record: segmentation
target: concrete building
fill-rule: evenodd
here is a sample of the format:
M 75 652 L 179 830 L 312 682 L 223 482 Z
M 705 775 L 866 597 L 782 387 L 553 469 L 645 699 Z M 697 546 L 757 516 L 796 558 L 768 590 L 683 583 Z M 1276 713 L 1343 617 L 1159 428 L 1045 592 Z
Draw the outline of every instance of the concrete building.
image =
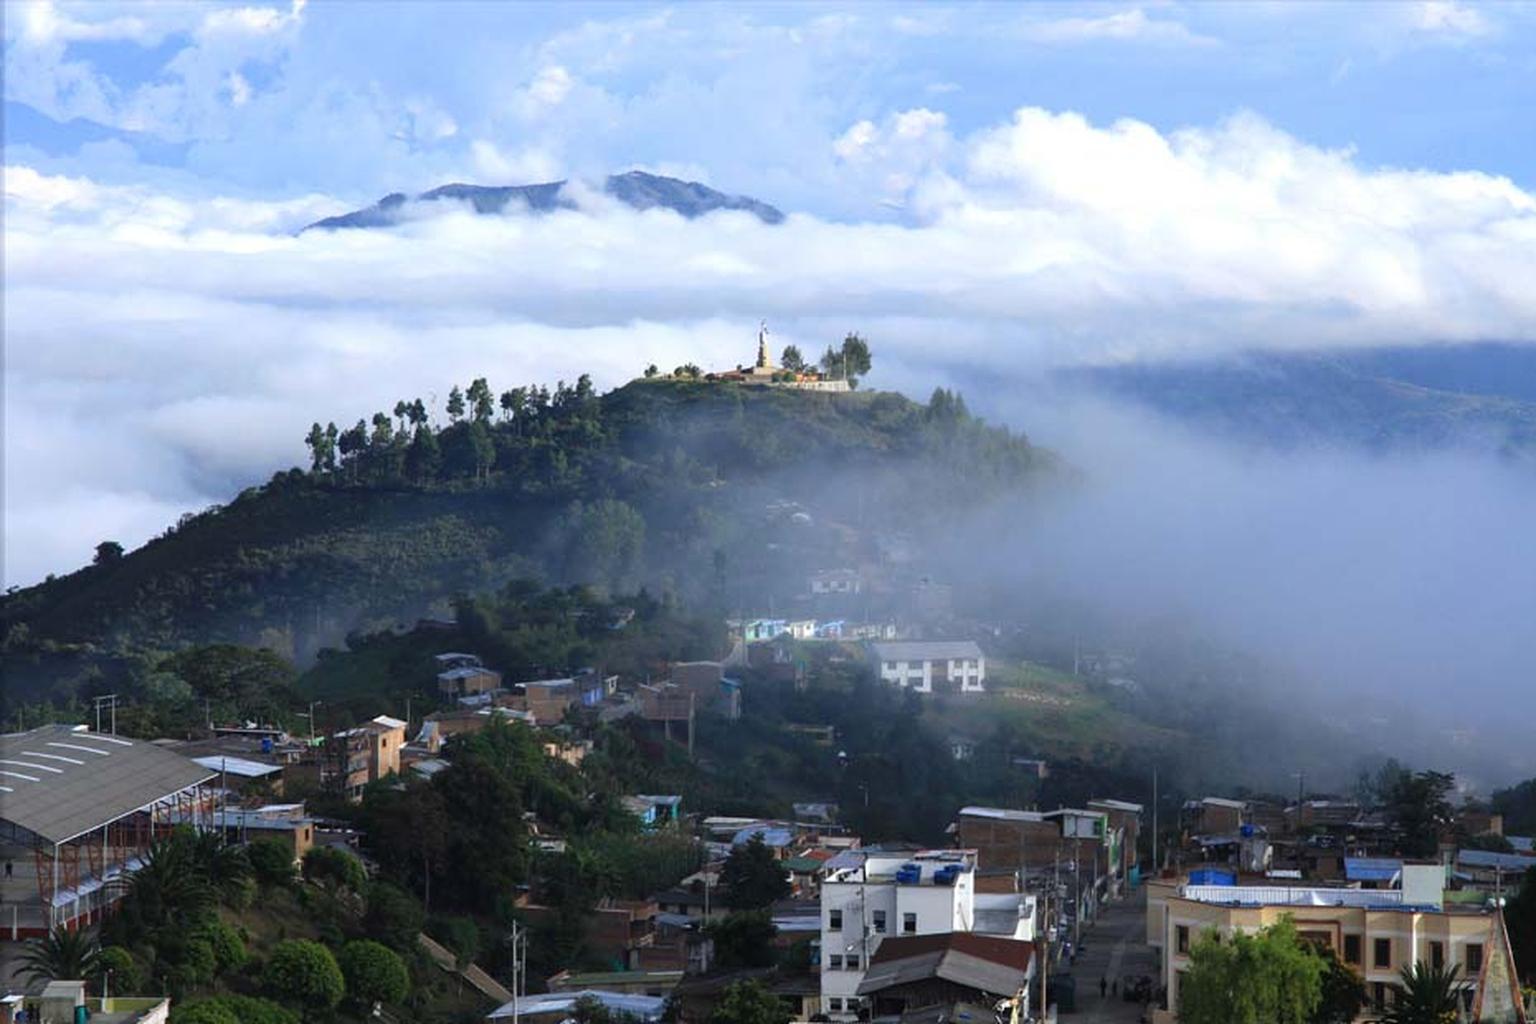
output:
M 1087 809 L 1105 814 L 1109 828 L 1120 832 L 1118 865 L 1113 870 L 1121 879 L 1129 879 L 1138 860 L 1138 846 L 1143 808 L 1142 804 L 1112 799 L 1095 799 L 1088 802 Z
M 501 685 L 501 674 L 484 667 L 478 656 L 460 652 L 449 652 L 434 656 L 438 669 L 437 680 L 439 692 L 446 700 L 486 693 L 499 689 Z
M 340 777 L 340 790 L 351 800 L 361 799 L 363 788 L 370 783 L 399 773 L 401 752 L 405 745 L 406 722 L 381 714 L 360 726 L 333 734 L 328 779 Z
M 809 578 L 808 585 L 810 594 L 814 596 L 839 595 L 855 595 L 863 592 L 863 580 L 861 574 L 853 569 L 834 569 L 815 572 Z
M 1330 946 L 1343 962 L 1361 973 L 1373 1011 L 1386 1005 L 1401 968 L 1420 962 L 1460 966 L 1466 1005 L 1470 1010 L 1492 941 L 1496 939 L 1494 915 L 1482 909 L 1448 906 L 1443 899 L 1445 868 L 1437 864 L 1403 864 L 1397 888 L 1372 890 L 1295 885 L 1159 885 L 1157 894 L 1149 887 L 1147 941 L 1160 951 L 1169 1007 L 1177 1007 L 1179 989 L 1193 946 L 1209 930 L 1228 937 L 1236 931 L 1253 932 L 1291 916 L 1302 938 Z
M 869 658 L 878 677 L 885 682 L 922 693 L 946 692 L 979 693 L 984 691 L 986 669 L 984 654 L 973 641 L 890 641 L 869 644 Z
M 858 990 L 860 998 L 868 1000 L 873 1018 L 902 1018 L 915 1011 L 947 1007 L 961 1004 L 991 1009 L 1004 1000 L 1024 1009 L 1035 1004 L 1030 998 L 1031 982 L 1035 974 L 1035 945 L 1031 942 L 958 931 L 938 934 L 892 937 L 880 945 Z M 999 1012 L 993 1019 L 1004 1019 Z
M 924 850 L 906 854 L 846 852 L 837 859 L 848 866 L 828 868 L 821 885 L 821 1006 L 832 1021 L 853 1021 L 868 1005 L 860 989 L 871 961 L 885 938 L 965 932 L 1026 941 L 1035 939 L 1035 898 L 1027 894 L 975 892 L 976 850 Z

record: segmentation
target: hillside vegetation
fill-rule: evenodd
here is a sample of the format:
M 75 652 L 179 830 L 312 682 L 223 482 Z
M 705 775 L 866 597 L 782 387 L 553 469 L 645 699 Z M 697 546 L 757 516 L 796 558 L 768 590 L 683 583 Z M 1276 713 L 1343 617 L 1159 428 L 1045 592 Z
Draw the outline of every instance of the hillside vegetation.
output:
M 941 391 L 926 405 L 884 391 L 835 394 L 751 388 L 666 378 L 642 380 L 599 396 L 584 376 L 572 386 L 514 388 L 496 395 L 483 378 L 450 394 L 441 426 L 417 398 L 344 429 L 316 424 L 307 438 L 311 465 L 277 473 L 269 482 L 181 522 L 131 554 L 104 543 L 91 567 L 5 596 L 4 657 L 12 698 L 57 693 L 61 683 L 112 673 L 116 659 L 210 641 L 263 645 L 303 663 L 351 633 L 377 631 L 424 614 L 446 615 L 454 595 L 497 590 L 512 578 L 535 577 L 620 591 L 646 586 L 718 610 L 749 603 L 784 576 L 787 546 L 804 565 L 841 555 L 882 529 L 917 530 L 982 497 L 1026 486 L 1058 463 L 1023 437 L 972 418 L 957 397 Z M 773 511 L 790 505 L 811 513 L 795 520 Z

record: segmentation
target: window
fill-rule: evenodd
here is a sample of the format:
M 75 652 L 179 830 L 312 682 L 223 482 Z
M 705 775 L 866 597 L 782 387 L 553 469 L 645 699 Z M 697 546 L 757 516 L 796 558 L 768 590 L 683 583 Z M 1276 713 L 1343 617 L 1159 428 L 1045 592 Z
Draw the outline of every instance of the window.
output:
M 860 969 L 860 958 L 859 954 L 849 953 L 846 958 L 847 969 L 851 971 L 856 971 Z
M 1180 954 L 1187 954 L 1189 951 L 1189 927 L 1181 924 L 1176 927 L 1176 952 Z
M 1465 951 L 1466 975 L 1469 977 L 1480 973 L 1483 963 L 1484 946 L 1480 943 L 1468 943 Z
M 832 954 L 828 956 L 828 969 L 835 971 L 842 969 L 843 959 L 842 954 Z
M 911 935 L 917 933 L 917 916 L 915 912 L 904 912 L 903 917 L 903 934 Z
M 1360 935 L 1345 935 L 1343 939 L 1344 949 L 1344 963 L 1359 966 L 1362 962 L 1362 940 Z
M 897 661 L 885 661 L 885 669 L 888 671 L 896 671 L 898 667 Z
M 879 934 L 884 934 L 887 929 L 886 912 L 883 910 L 874 910 L 872 913 L 872 922 L 874 931 Z
M 829 911 L 829 929 L 833 931 L 842 931 L 842 913 L 841 909 L 833 909 Z
M 828 997 L 828 1010 L 834 1012 L 841 1012 L 842 1008 L 842 999 L 839 997 Z
M 1444 953 L 1444 943 L 1436 940 L 1429 943 L 1430 951 L 1430 962 L 1433 969 L 1438 970 L 1443 969 L 1445 960 Z
M 1373 968 L 1391 968 L 1391 940 L 1386 938 L 1379 938 L 1374 940 L 1373 949 Z

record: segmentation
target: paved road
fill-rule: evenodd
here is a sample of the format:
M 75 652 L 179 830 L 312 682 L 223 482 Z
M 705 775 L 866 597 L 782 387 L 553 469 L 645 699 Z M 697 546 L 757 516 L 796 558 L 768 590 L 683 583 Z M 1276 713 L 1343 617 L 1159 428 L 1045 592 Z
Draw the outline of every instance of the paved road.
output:
M 1131 1024 L 1141 1019 L 1142 1004 L 1125 1001 L 1122 995 L 1111 993 L 1101 997 L 1099 987 L 1101 978 L 1113 983 L 1128 975 L 1155 974 L 1154 952 L 1145 943 L 1145 890 L 1140 889 L 1123 900 L 1105 905 L 1091 929 L 1083 933 L 1083 948 L 1071 970 L 1076 983 L 1076 1013 L 1062 1015 L 1062 1020 L 1080 1024 Z

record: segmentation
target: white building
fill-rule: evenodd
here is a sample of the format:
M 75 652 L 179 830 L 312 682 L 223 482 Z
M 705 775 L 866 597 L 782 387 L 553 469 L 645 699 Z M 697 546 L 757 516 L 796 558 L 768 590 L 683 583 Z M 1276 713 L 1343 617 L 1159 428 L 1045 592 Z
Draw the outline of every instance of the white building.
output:
M 809 577 L 809 590 L 812 595 L 860 594 L 862 590 L 862 578 L 858 571 L 851 569 L 835 569 L 816 572 Z
M 1022 894 L 976 894 L 975 887 L 976 850 L 926 850 L 906 855 L 849 851 L 830 862 L 820 892 L 821 918 L 821 1008 L 834 1022 L 855 1020 L 862 1005 L 857 993 L 871 958 L 885 937 L 934 934 L 961 931 L 1029 941 L 1035 938 L 1035 897 Z
M 898 641 L 870 643 L 870 658 L 877 675 L 882 681 L 923 693 L 932 693 L 936 690 L 979 693 L 984 691 L 985 673 L 985 659 L 978 645 L 970 641 Z

